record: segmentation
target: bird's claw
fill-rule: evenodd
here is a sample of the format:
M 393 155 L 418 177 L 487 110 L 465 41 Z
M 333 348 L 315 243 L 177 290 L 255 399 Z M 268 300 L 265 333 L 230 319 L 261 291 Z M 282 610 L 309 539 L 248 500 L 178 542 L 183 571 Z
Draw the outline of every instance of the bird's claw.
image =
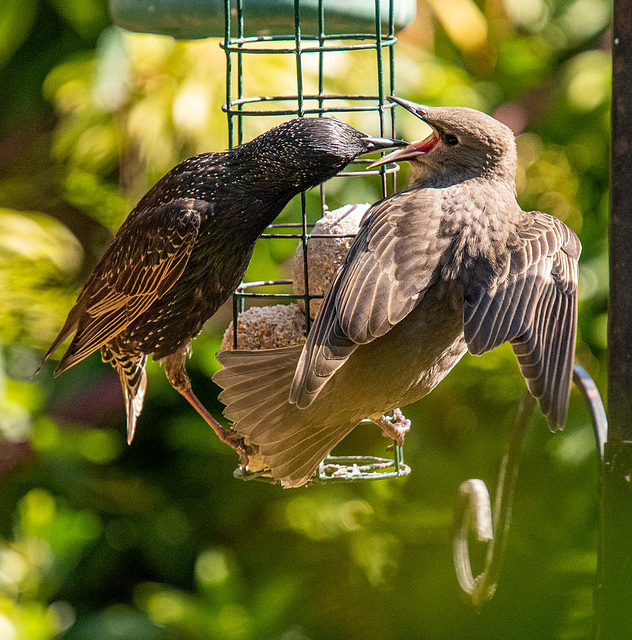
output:
M 411 421 L 405 417 L 399 408 L 398 408 L 393 411 L 392 416 L 382 416 L 377 423 L 381 430 L 384 437 L 390 438 L 399 446 L 403 446 L 405 436 L 411 428 Z M 393 445 L 389 445 L 388 450 L 392 449 Z
M 240 466 L 245 468 L 249 463 L 248 447 L 242 444 L 236 447 L 235 450 L 238 453 L 240 461 Z M 243 439 L 242 442 L 243 444 Z

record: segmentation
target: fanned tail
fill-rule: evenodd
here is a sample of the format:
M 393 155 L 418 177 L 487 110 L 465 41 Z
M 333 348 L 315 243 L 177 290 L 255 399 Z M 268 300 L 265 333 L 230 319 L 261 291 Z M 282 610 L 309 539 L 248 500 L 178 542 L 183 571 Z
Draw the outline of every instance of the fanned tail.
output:
M 145 367 L 147 356 L 135 356 L 116 354 L 107 345 L 102 348 L 102 362 L 110 363 L 118 372 L 124 394 L 127 418 L 127 441 L 130 445 L 135 434 L 137 420 L 143 408 L 147 382 Z
M 299 487 L 311 477 L 324 457 L 352 430 L 357 421 L 352 421 L 324 396 L 304 410 L 289 402 L 289 391 L 303 346 L 295 346 L 276 349 L 253 351 L 221 351 L 216 355 L 223 368 L 212 378 L 223 390 L 218 398 L 227 406 L 223 414 L 234 423 L 233 428 L 240 435 L 246 438 L 249 444 L 257 447 L 265 465 L 284 488 Z

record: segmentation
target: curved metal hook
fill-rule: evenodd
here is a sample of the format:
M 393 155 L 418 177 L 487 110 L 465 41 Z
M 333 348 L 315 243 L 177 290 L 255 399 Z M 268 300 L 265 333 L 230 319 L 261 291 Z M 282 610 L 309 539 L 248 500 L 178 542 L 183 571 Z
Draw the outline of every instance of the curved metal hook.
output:
M 455 514 L 455 530 L 453 544 L 453 558 L 459 585 L 474 606 L 481 607 L 494 596 L 506 547 L 516 482 L 523 443 L 536 403 L 532 395 L 528 394 L 522 399 L 515 416 L 509 443 L 501 464 L 497 492 L 492 515 L 491 501 L 487 487 L 481 479 L 467 480 L 460 485 Z M 606 413 L 598 389 L 590 376 L 580 365 L 575 365 L 573 380 L 580 390 L 589 407 L 597 448 L 602 459 L 608 426 Z M 468 537 L 471 528 L 480 542 L 488 542 L 484 570 L 474 578 L 471 566 Z
M 608 420 L 604 405 L 598 389 L 594 381 L 585 369 L 579 365 L 575 364 L 573 375 L 573 380 L 580 391 L 589 407 L 592 425 L 596 443 L 599 453 L 601 462 L 603 461 L 605 441 L 607 441 L 608 427 Z
M 453 543 L 453 554 L 455 569 L 460 586 L 476 607 L 480 607 L 492 598 L 495 592 L 505 550 L 510 521 L 515 485 L 524 438 L 535 408 L 535 399 L 528 393 L 523 397 L 516 414 L 508 446 L 502 461 L 499 476 L 497 493 L 492 517 L 491 501 L 485 483 L 479 479 L 467 480 L 460 485 L 455 517 L 455 533 Z M 469 550 L 468 535 L 472 522 L 479 541 L 489 542 L 483 572 L 474 578 L 472 573 Z

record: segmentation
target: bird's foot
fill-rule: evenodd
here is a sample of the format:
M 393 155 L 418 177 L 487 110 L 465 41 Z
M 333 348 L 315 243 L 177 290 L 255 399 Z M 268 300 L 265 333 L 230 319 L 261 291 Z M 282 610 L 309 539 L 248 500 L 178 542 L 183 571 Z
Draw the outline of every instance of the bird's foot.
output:
M 383 436 L 391 439 L 399 446 L 403 446 L 405 436 L 411 428 L 411 421 L 405 417 L 399 408 L 398 408 L 393 411 L 392 416 L 382 416 L 377 420 L 375 421 L 382 431 Z
M 271 476 L 271 473 L 259 451 L 259 448 L 255 445 L 250 445 L 246 439 L 244 439 L 246 445 L 246 449 L 248 457 L 247 468 L 242 465 L 242 469 L 252 474 L 257 473 L 266 476 Z

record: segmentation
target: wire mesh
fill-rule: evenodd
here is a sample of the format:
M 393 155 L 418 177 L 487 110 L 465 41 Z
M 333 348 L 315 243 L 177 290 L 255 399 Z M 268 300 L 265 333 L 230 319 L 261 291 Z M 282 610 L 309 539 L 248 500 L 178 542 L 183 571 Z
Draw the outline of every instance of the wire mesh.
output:
M 394 94 L 394 46 L 397 41 L 394 31 L 394 0 L 388 2 L 388 19 L 384 20 L 381 0 L 374 0 L 375 14 L 374 31 L 370 33 L 327 33 L 324 0 L 318 0 L 318 34 L 302 34 L 300 0 L 294 0 L 294 33 L 283 35 L 245 36 L 244 0 L 225 0 L 225 35 L 220 45 L 226 54 L 226 102 L 222 107 L 228 118 L 228 144 L 230 149 L 244 141 L 244 122 L 246 118 L 322 116 L 326 114 L 376 113 L 380 136 L 395 137 L 395 116 L 392 105 L 385 96 Z M 310 233 L 314 225 L 309 223 L 306 196 L 303 192 L 300 197 L 300 221 L 270 224 L 262 240 L 295 239 L 302 244 L 304 293 L 266 291 L 267 287 L 288 288 L 292 280 L 270 280 L 242 283 L 233 296 L 233 348 L 238 349 L 238 315 L 244 311 L 246 299 L 284 301 L 301 299 L 304 303 L 307 332 L 311 324 L 310 302 L 323 296 L 310 293 L 308 259 L 308 239 L 313 238 L 349 238 L 354 236 L 342 234 L 323 235 Z M 395 444 L 393 459 L 370 456 L 328 456 L 323 462 L 311 482 L 332 482 L 370 480 L 407 475 L 411 469 L 404 463 L 403 448 Z M 374 50 L 377 82 L 371 94 L 325 94 L 325 68 L 328 56 L 333 53 Z M 244 72 L 250 57 L 263 55 L 294 56 L 297 92 L 291 95 L 245 95 Z M 364 169 L 372 161 L 358 159 L 336 177 L 348 179 L 379 175 L 383 198 L 395 192 L 397 164 L 387 164 L 375 170 Z M 317 93 L 305 93 L 304 88 L 304 58 L 309 55 L 318 55 Z M 264 473 L 253 473 L 239 468 L 234 474 L 244 480 L 255 479 L 269 480 Z M 326 187 L 320 186 L 320 215 L 326 212 Z

